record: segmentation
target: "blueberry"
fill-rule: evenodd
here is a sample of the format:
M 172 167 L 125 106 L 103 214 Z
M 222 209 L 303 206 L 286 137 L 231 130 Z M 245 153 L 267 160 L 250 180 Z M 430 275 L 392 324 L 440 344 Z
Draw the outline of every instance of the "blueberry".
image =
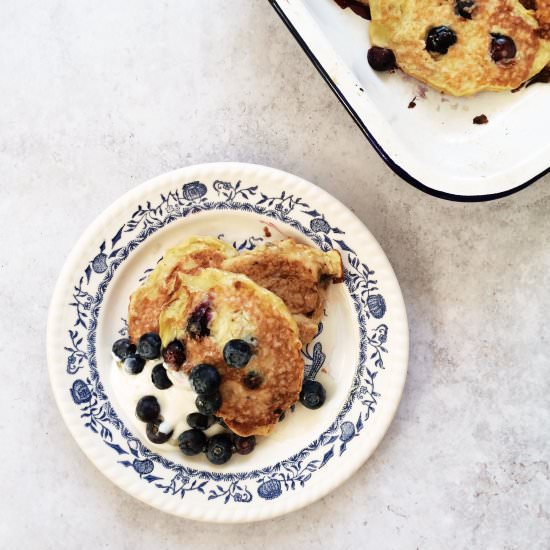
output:
M 186 358 L 186 351 L 184 343 L 179 340 L 172 340 L 164 349 L 162 353 L 163 359 L 166 364 L 172 365 L 177 368 L 181 366 L 185 362 Z
M 260 387 L 263 381 L 263 376 L 256 371 L 251 370 L 247 372 L 243 379 L 243 383 L 248 389 L 252 390 L 256 389 Z
M 152 370 L 151 377 L 152 381 L 156 388 L 162 390 L 170 388 L 173 384 L 167 375 L 167 371 L 162 364 L 157 364 Z
M 428 31 L 425 41 L 427 51 L 443 54 L 447 54 L 449 48 L 457 42 L 457 37 L 455 32 L 450 27 L 444 26 L 439 26 L 433 27 Z
M 204 431 L 211 427 L 216 421 L 214 417 L 210 415 L 206 415 L 199 413 L 190 413 L 186 419 L 188 425 L 192 428 Z
M 455 0 L 455 10 L 456 14 L 463 18 L 468 19 L 472 19 L 472 13 L 475 8 L 475 0 Z
M 221 396 L 219 392 L 217 392 L 208 395 L 204 394 L 199 394 L 196 399 L 195 404 L 198 411 L 202 414 L 207 415 L 211 415 L 215 413 L 220 407 L 222 402 Z
M 137 353 L 146 359 L 155 359 L 160 357 L 161 351 L 161 340 L 158 334 L 154 333 L 146 333 L 140 337 L 137 346 Z
M 206 454 L 208 460 L 214 464 L 219 465 L 226 463 L 232 457 L 232 442 L 230 436 L 223 434 L 219 434 L 212 437 L 208 440 Z
M 250 453 L 254 450 L 256 444 L 256 440 L 255 436 L 251 436 L 245 437 L 235 435 L 233 438 L 233 443 L 236 453 L 242 455 L 246 455 Z
M 127 356 L 123 364 L 125 371 L 131 374 L 135 375 L 141 373 L 145 365 L 145 360 L 140 356 L 136 354 L 132 354 Z
M 190 383 L 194 391 L 199 394 L 212 394 L 218 390 L 221 382 L 220 376 L 217 370 L 214 366 L 206 364 L 200 364 L 193 368 L 189 376 Z
M 138 418 L 144 422 L 152 422 L 158 419 L 160 414 L 160 406 L 157 400 L 154 396 L 143 396 L 138 402 L 136 408 L 136 414 Z
M 495 33 L 490 36 L 492 36 L 490 47 L 490 53 L 492 60 L 496 63 L 501 63 L 505 64 L 511 61 L 515 56 L 517 52 L 514 41 L 510 37 Z
M 310 409 L 317 409 L 321 407 L 325 401 L 326 396 L 326 392 L 321 383 L 313 380 L 305 380 L 302 386 L 299 398 L 301 403 L 306 407 Z
M 210 332 L 208 325 L 211 318 L 211 313 L 210 304 L 207 302 L 203 302 L 196 307 L 188 319 L 187 324 L 187 331 L 192 339 L 199 339 L 206 336 L 209 336 Z
M 367 60 L 372 69 L 379 71 L 386 71 L 394 69 L 396 66 L 396 60 L 394 52 L 390 49 L 376 46 L 372 46 L 367 53 Z
M 118 359 L 123 360 L 131 354 L 134 354 L 136 351 L 136 346 L 130 342 L 130 340 L 126 338 L 122 338 L 115 341 L 112 347 L 112 352 Z
M 153 421 L 148 423 L 146 427 L 146 435 L 150 441 L 156 444 L 162 444 L 169 440 L 173 433 L 173 429 L 169 429 L 166 433 L 160 430 L 162 423 L 163 423 L 161 419 L 157 419 Z
M 207 437 L 202 431 L 195 429 L 190 429 L 181 433 L 178 438 L 178 444 L 180 449 L 184 455 L 191 456 L 196 455 L 203 451 L 207 442 Z
M 252 356 L 252 348 L 248 342 L 240 339 L 234 339 L 227 342 L 224 347 L 223 352 L 224 360 L 229 367 L 238 368 L 244 367 L 250 360 Z

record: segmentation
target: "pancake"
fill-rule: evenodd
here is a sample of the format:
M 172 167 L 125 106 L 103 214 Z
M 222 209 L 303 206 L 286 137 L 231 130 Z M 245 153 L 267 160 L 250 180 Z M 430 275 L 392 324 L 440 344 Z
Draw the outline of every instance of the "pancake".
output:
M 465 11 L 471 18 L 461 16 L 456 13 L 456 0 L 370 0 L 371 15 L 370 34 L 372 45 L 393 49 L 399 67 L 408 74 L 440 90 L 456 96 L 469 95 L 484 90 L 513 90 L 542 70 L 550 61 L 550 42 L 547 37 L 549 0 L 537 0 L 539 10 L 526 10 L 518 0 L 478 0 Z M 429 30 L 440 26 L 450 27 L 456 36 L 456 43 L 449 46 L 446 53 L 429 52 L 426 48 L 426 38 Z M 512 38 L 516 51 L 513 57 L 495 62 L 491 55 L 491 45 L 495 35 Z
M 160 335 L 164 347 L 177 338 L 186 344 L 186 362 L 178 369 L 188 374 L 193 367 L 203 362 L 216 366 L 222 378 L 221 386 L 222 404 L 216 415 L 220 416 L 232 431 L 243 436 L 268 434 L 273 428 L 282 413 L 298 400 L 303 378 L 304 364 L 300 351 L 302 346 L 296 323 L 281 299 L 271 292 L 261 287 L 244 275 L 225 272 L 217 269 L 208 268 L 195 275 L 178 274 L 179 285 L 172 298 L 162 309 L 160 316 Z M 254 354 L 244 368 L 230 368 L 223 360 L 223 347 L 231 339 L 241 339 L 253 344 Z M 188 319 L 198 308 L 208 308 L 208 333 L 198 338 L 187 331 Z M 252 374 L 262 380 L 258 388 L 250 389 L 244 383 L 246 377 Z
M 533 11 L 531 12 L 538 22 L 540 27 L 538 33 L 540 37 L 547 41 L 550 41 L 550 0 L 530 0 L 527 4 L 532 6 Z
M 220 266 L 225 270 L 245 274 L 258 284 L 274 293 L 282 299 L 294 317 L 299 327 L 301 340 L 305 344 L 310 342 L 315 336 L 324 311 L 327 290 L 331 282 L 341 282 L 343 278 L 343 268 L 340 254 L 334 250 L 325 252 L 313 247 L 297 243 L 291 238 L 282 241 L 259 246 L 250 251 L 225 259 Z
M 128 313 L 128 324 L 129 336 L 132 341 L 136 342 L 142 334 L 159 331 L 159 317 L 161 309 L 170 296 L 177 288 L 179 281 L 177 274 L 182 273 L 195 273 L 205 267 L 219 267 L 225 259 L 237 254 L 233 247 L 219 239 L 207 237 L 191 237 L 167 251 L 162 259 L 141 286 L 131 295 Z

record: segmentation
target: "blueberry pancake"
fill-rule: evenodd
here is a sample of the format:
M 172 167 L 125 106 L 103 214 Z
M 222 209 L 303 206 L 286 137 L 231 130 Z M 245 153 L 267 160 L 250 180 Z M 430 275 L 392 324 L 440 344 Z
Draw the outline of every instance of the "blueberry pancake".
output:
M 327 291 L 331 282 L 342 282 L 344 273 L 340 254 L 335 250 L 325 252 L 313 247 L 297 243 L 291 238 L 275 243 L 271 243 L 257 247 L 251 251 L 228 258 L 222 262 L 222 269 L 246 275 L 261 286 L 273 292 L 282 299 L 294 317 L 299 327 L 301 340 L 305 344 L 311 341 L 317 333 L 319 323 L 323 315 Z
M 180 283 L 170 302 L 163 307 L 160 316 L 160 334 L 164 348 L 176 339 L 182 342 L 186 351 L 186 358 L 181 366 L 168 366 L 187 373 L 200 364 L 214 365 L 221 377 L 221 405 L 215 414 L 223 419 L 231 430 L 240 436 L 267 435 L 277 422 L 281 414 L 298 400 L 303 378 L 304 363 L 300 352 L 301 346 L 297 325 L 282 300 L 270 291 L 259 286 L 246 276 L 208 268 L 195 275 L 179 274 Z
M 237 254 L 233 247 L 219 239 L 207 237 L 191 237 L 166 252 L 163 258 L 141 286 L 131 295 L 128 313 L 128 326 L 130 339 L 136 343 L 141 335 L 151 332 L 158 333 L 158 324 L 161 308 L 175 290 L 179 284 L 178 273 L 194 273 L 205 267 L 219 267 L 225 259 Z
M 536 18 L 539 24 L 540 28 L 538 32 L 539 36 L 545 40 L 550 41 L 550 0 L 525 0 L 521 2 L 526 8 L 531 10 L 532 15 Z
M 547 35 L 548 0 L 536 0 L 539 5 L 537 10 L 527 10 L 518 0 L 370 0 L 372 19 L 370 27 L 371 43 L 375 46 L 392 50 L 399 66 L 406 73 L 441 90 L 456 96 L 469 95 L 484 90 L 498 91 L 515 89 L 539 72 L 550 62 L 550 42 Z

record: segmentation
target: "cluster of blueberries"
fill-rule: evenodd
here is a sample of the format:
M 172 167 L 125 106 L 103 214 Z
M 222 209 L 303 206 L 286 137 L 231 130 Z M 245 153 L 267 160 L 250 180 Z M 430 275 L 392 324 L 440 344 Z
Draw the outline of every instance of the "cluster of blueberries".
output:
M 217 434 L 209 438 L 203 432 L 217 422 L 228 429 L 223 420 L 215 416 L 222 403 L 220 391 L 221 378 L 219 372 L 213 365 L 199 364 L 192 369 L 189 375 L 190 384 L 197 395 L 195 403 L 198 412 L 190 413 L 186 419 L 190 429 L 181 433 L 178 438 L 178 445 L 183 454 L 190 456 L 205 452 L 209 462 L 220 465 L 228 461 L 234 452 L 244 455 L 249 454 L 254 449 L 256 441 L 254 436 L 242 437 L 230 432 Z M 179 368 L 186 361 L 186 351 L 184 343 L 179 340 L 172 341 L 163 350 L 160 336 L 155 333 L 148 333 L 141 336 L 136 346 L 127 337 L 116 340 L 112 347 L 113 354 L 121 361 L 126 372 L 135 375 L 143 371 L 146 360 L 158 359 L 162 356 L 164 363 Z M 154 444 L 163 444 L 172 437 L 173 431 L 167 423 L 163 423 L 160 405 L 155 396 L 149 395 L 141 398 L 136 405 L 136 416 L 146 424 L 146 435 Z M 244 368 L 254 353 L 253 345 L 243 339 L 232 339 L 225 344 L 223 351 L 224 362 L 231 368 Z M 306 408 L 316 409 L 322 406 L 326 397 L 325 389 L 318 381 L 306 380 L 303 384 L 299 399 Z M 151 376 L 154 386 L 162 391 L 172 386 L 164 366 L 161 362 L 153 368 Z M 251 370 L 247 372 L 243 379 L 243 384 L 252 390 L 261 386 L 263 379 L 259 373 Z

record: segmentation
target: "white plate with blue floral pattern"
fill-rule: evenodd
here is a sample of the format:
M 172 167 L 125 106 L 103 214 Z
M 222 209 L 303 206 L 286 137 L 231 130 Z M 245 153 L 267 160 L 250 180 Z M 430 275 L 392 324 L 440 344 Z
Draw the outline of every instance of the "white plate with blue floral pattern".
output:
M 129 494 L 161 510 L 190 519 L 218 522 L 244 522 L 270 518 L 298 509 L 327 494 L 353 474 L 379 444 L 396 411 L 405 382 L 408 356 L 408 328 L 402 294 L 391 266 L 375 239 L 355 215 L 321 188 L 288 173 L 261 166 L 235 163 L 219 163 L 188 167 L 156 178 L 128 192 L 100 215 L 82 236 L 62 269 L 50 306 L 47 340 L 50 379 L 60 411 L 75 440 L 100 471 Z M 251 455 L 234 457 L 222 467 L 209 464 L 204 456 L 186 457 L 169 445 L 166 451 L 153 450 L 138 432 L 136 419 L 124 414 L 111 387 L 111 342 L 124 332 L 128 298 L 148 269 L 152 269 L 166 248 L 193 234 L 219 236 L 240 249 L 250 248 L 267 240 L 290 236 L 326 250 L 334 248 L 341 252 L 346 272 L 344 284 L 331 286 L 325 316 L 317 338 L 303 350 L 307 378 L 321 377 L 328 391 L 323 408 L 313 411 L 298 405 L 269 437 L 262 438 Z

